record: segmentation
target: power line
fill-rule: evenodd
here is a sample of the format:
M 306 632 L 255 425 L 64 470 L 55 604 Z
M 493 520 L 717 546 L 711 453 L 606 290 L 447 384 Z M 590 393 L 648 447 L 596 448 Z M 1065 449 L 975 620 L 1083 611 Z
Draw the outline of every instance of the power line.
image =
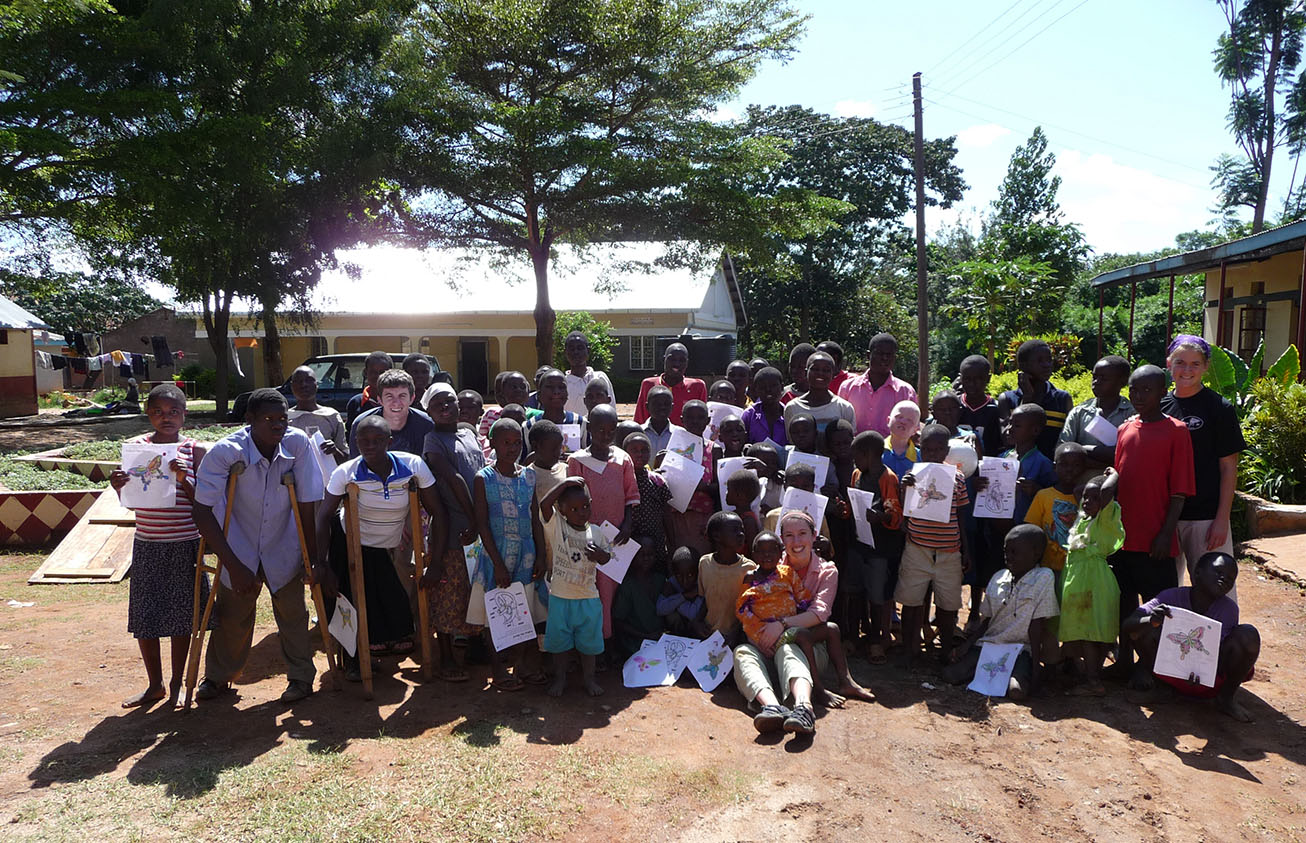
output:
M 1045 126 L 1111 147 L 1149 158 L 1184 169 L 1205 172 L 1194 167 L 1105 139 L 1083 133 L 1078 131 L 999 108 L 981 103 L 975 103 L 986 108 L 990 108 L 1010 114 L 1037 125 Z M 975 119 L 995 124 L 1010 131 L 1017 130 L 996 119 L 959 108 L 927 97 L 924 102 Z M 1178 178 L 1167 177 L 1168 180 L 1201 190 L 1210 190 L 1210 184 L 1199 185 L 1193 182 Z
M 992 19 L 983 27 L 970 36 L 967 40 L 947 54 L 944 58 L 926 71 L 923 77 L 928 78 L 936 71 L 947 65 L 949 61 L 1005 16 L 1013 9 L 1027 0 L 1016 0 L 1012 4 L 1002 11 L 999 15 Z
M 966 78 L 968 72 L 985 61 L 994 54 L 1004 49 L 1016 38 L 1032 27 L 1052 12 L 1070 0 L 1053 0 L 1052 4 L 1048 6 L 1018 29 L 1007 28 L 1009 34 L 990 43 L 984 52 L 972 55 L 966 62 L 943 76 L 947 80 L 957 80 Z M 1035 11 L 1038 7 L 1030 7 L 1029 12 Z M 980 74 L 971 74 L 972 78 Z M 950 81 L 945 84 L 954 84 Z
M 1045 32 L 1089 2 L 1089 0 L 1080 0 L 1080 2 L 1039 30 L 1027 39 L 1005 54 L 1000 58 L 967 78 L 962 78 L 953 87 L 954 91 L 987 72 L 1020 50 Z M 1041 15 L 1034 21 L 1030 25 L 1045 16 Z M 1057 7 L 1051 7 L 1049 11 Z

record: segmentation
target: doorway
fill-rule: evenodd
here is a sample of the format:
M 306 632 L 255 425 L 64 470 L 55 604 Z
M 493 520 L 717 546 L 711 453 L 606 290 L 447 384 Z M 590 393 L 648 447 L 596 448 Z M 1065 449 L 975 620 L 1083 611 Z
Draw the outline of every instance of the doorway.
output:
M 484 339 L 464 339 L 459 340 L 459 389 L 473 389 L 487 397 L 488 375 L 488 342 Z

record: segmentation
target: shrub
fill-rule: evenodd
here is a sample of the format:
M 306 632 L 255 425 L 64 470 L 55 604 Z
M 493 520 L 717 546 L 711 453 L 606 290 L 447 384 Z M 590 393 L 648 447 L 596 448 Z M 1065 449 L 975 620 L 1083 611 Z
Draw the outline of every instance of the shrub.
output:
M 564 352 L 564 341 L 566 336 L 573 331 L 580 331 L 589 339 L 589 365 L 596 370 L 607 372 L 611 367 L 613 352 L 619 341 L 612 335 L 612 325 L 608 322 L 596 320 L 590 313 L 582 311 L 557 312 L 554 331 L 554 365 L 565 371 L 568 367 Z
M 1031 339 L 1041 339 L 1048 343 L 1051 350 L 1054 370 L 1063 375 L 1072 376 L 1085 370 L 1081 362 L 1081 350 L 1082 338 L 1072 334 L 1057 334 L 1049 333 L 1036 335 L 1026 334 L 1019 334 L 1009 342 L 1005 359 L 996 361 L 999 369 L 1016 372 L 1016 353 L 1022 343 Z
M 1051 379 L 1052 385 L 1069 392 L 1072 399 L 1072 405 L 1077 405 L 1084 402 L 1093 397 L 1091 386 L 1091 372 L 1082 371 L 1068 378 L 1059 372 L 1054 373 Z M 993 376 L 990 382 L 989 391 L 995 398 L 1003 391 L 1015 389 L 1019 372 L 1009 371 Z
M 63 470 L 42 470 L 31 464 L 19 462 L 6 457 L 0 457 L 0 487 L 13 491 L 28 491 L 102 489 L 108 485 L 106 481 L 94 481 L 80 474 Z
M 1248 446 L 1240 465 L 1240 484 L 1243 489 L 1266 499 L 1289 504 L 1306 503 L 1306 385 L 1294 382 L 1286 383 L 1269 378 L 1260 378 L 1253 383 L 1251 390 L 1254 402 L 1244 421 L 1244 433 Z
M 612 382 L 618 403 L 626 403 L 633 404 L 637 401 L 642 382 L 642 378 L 614 376 L 609 373 L 609 377 Z
M 208 399 L 215 398 L 216 370 L 202 367 L 197 364 L 191 364 L 182 368 L 174 379 L 194 382 L 193 395 L 197 398 Z

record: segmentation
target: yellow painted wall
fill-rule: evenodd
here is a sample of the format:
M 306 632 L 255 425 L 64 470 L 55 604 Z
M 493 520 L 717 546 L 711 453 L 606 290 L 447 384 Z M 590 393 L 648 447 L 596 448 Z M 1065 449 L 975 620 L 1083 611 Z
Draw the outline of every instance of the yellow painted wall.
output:
M 428 337 L 429 345 L 422 350 L 435 357 L 443 370 L 456 373 L 458 360 L 458 337 L 434 336 Z
M 508 342 L 508 360 L 506 366 L 501 367 L 498 371 L 507 370 L 514 370 L 523 372 L 529 380 L 538 368 L 533 335 L 528 337 L 511 337 Z M 498 372 L 492 369 L 491 378 Z
M 33 350 L 32 332 L 28 330 L 8 329 L 7 334 L 7 343 L 0 345 L 0 377 L 31 376 L 35 371 L 35 364 Z
M 1264 282 L 1264 294 L 1299 291 L 1303 257 L 1301 252 L 1291 252 L 1276 256 L 1266 261 L 1230 266 L 1225 273 L 1225 286 L 1231 290 L 1226 298 L 1239 298 L 1253 295 L 1253 286 Z M 1264 339 L 1266 364 L 1272 363 L 1295 339 L 1298 309 L 1291 301 L 1267 302 Z M 1207 302 L 1218 302 L 1221 272 L 1217 269 L 1206 273 L 1205 293 Z M 1225 339 L 1225 345 L 1236 348 L 1243 306 L 1238 304 L 1233 310 L 1229 331 Z M 1213 341 L 1216 334 L 1216 307 L 1205 308 L 1203 323 L 1204 336 Z
M 397 336 L 367 336 L 361 337 L 341 336 L 334 339 L 332 353 L 368 353 L 375 350 L 380 350 L 395 353 L 401 350 L 407 337 L 395 335 Z

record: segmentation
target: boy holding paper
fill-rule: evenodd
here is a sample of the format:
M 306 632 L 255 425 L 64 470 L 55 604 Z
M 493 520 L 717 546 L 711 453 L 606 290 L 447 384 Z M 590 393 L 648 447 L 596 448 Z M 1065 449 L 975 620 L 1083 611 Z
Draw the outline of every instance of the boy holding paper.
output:
M 918 649 L 928 588 L 933 584 L 938 623 L 938 634 L 943 650 L 939 657 L 946 659 L 948 647 L 955 632 L 961 597 L 963 574 L 970 564 L 969 546 L 958 520 L 958 510 L 969 503 L 964 476 L 957 468 L 949 466 L 955 475 L 947 520 L 942 522 L 931 521 L 918 517 L 907 517 L 905 525 L 906 538 L 894 600 L 903 605 L 902 626 L 905 644 L 904 666 L 911 667 Z M 930 424 L 921 432 L 919 454 L 922 463 L 943 465 L 949 451 L 950 432 L 943 425 Z M 905 513 L 907 491 L 917 486 L 918 465 L 904 475 L 901 484 Z M 919 494 L 926 494 L 933 489 L 933 484 Z M 982 477 L 977 486 L 985 483 Z
M 1118 355 L 1108 355 L 1097 362 L 1092 370 L 1091 385 L 1094 397 L 1074 407 L 1068 415 L 1060 436 L 1060 442 L 1074 442 L 1085 447 L 1089 469 L 1095 475 L 1113 464 L 1117 429 L 1136 412 L 1129 399 L 1121 395 L 1130 375 L 1129 363 Z
M 1047 621 L 1059 614 L 1054 588 L 1054 574 L 1039 565 L 1046 540 L 1045 534 L 1036 525 L 1022 524 L 1015 527 L 1007 534 L 1004 544 L 1006 567 L 995 574 L 987 585 L 982 602 L 980 624 L 964 643 L 947 652 L 947 665 L 943 672 L 945 680 L 953 684 L 968 683 L 974 675 L 984 643 L 1023 645 L 1008 682 L 1007 696 L 1018 701 L 1037 692 L 1040 675 L 1040 659 Z
M 1251 715 L 1234 698 L 1238 688 L 1251 677 L 1260 651 L 1260 635 L 1254 626 L 1239 623 L 1239 607 L 1228 595 L 1235 583 L 1238 571 L 1236 561 L 1228 553 L 1212 552 L 1204 555 L 1198 561 L 1192 575 L 1193 586 L 1166 589 L 1135 611 L 1123 624 L 1123 633 L 1133 638 L 1141 659 L 1130 687 L 1148 691 L 1153 685 L 1152 669 L 1161 639 L 1161 628 L 1165 618 L 1172 615 L 1171 608 L 1185 609 L 1219 622 L 1221 627 L 1218 649 L 1218 666 L 1213 688 L 1194 681 L 1159 675 L 1155 677 L 1179 690 L 1183 695 L 1199 698 L 1215 698 L 1217 709 L 1242 722 L 1251 722 Z
M 622 545 L 629 541 L 634 527 L 633 512 L 641 501 L 633 462 L 628 454 L 613 444 L 618 418 L 615 408 L 603 403 L 589 413 L 588 426 L 591 441 L 589 447 L 571 454 L 566 461 L 568 477 L 581 477 L 592 495 L 588 521 L 597 526 L 607 521 L 619 530 L 611 544 Z M 612 638 L 612 606 L 618 583 L 599 570 L 598 575 L 598 590 L 602 606 L 602 631 L 604 640 Z
M 885 440 L 878 432 L 868 430 L 857 435 L 851 444 L 855 467 L 850 487 L 850 497 L 864 499 L 852 491 L 875 496 L 864 516 L 872 531 L 873 547 L 859 540 L 854 543 L 846 571 L 850 577 L 859 578 L 866 599 L 871 629 L 867 645 L 867 660 L 872 664 L 884 664 L 887 660 L 893 608 L 893 592 L 896 585 L 902 550 L 901 517 L 898 478 L 883 462 Z

